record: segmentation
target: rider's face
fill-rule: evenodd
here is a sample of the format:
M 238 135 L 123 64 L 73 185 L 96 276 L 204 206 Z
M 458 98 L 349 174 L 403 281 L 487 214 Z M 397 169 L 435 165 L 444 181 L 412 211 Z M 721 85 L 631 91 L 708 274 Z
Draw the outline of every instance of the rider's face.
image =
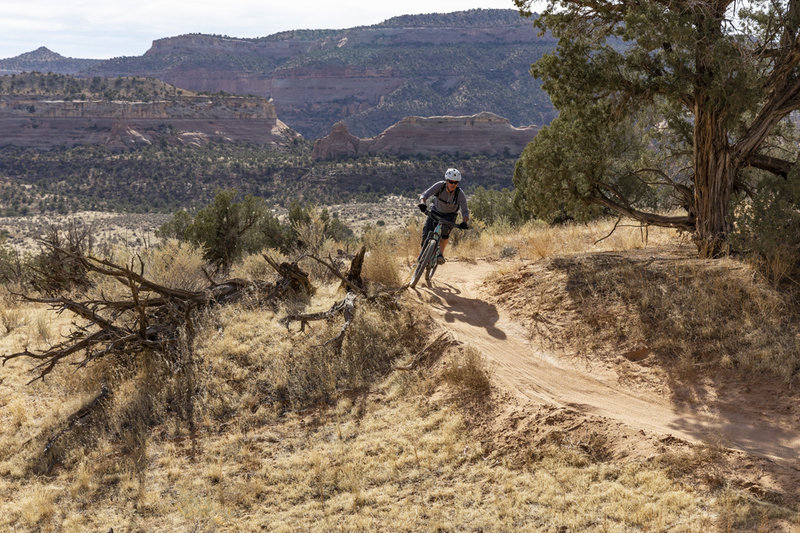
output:
M 452 192 L 456 188 L 457 184 L 457 182 L 455 181 L 446 180 L 448 181 L 446 182 L 448 191 Z

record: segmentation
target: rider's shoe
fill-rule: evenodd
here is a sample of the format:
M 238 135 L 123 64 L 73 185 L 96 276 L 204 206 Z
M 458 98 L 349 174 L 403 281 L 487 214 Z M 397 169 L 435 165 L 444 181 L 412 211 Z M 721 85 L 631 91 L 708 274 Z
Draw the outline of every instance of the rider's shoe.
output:
M 446 262 L 445 259 L 441 253 L 437 256 L 437 263 L 438 265 L 442 265 Z

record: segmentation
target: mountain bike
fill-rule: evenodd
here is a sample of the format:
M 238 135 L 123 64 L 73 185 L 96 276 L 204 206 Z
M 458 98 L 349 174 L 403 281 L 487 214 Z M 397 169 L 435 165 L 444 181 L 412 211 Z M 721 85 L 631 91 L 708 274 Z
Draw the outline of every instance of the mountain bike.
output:
M 447 225 L 451 227 L 458 227 L 461 229 L 467 229 L 465 222 L 458 224 L 452 223 L 440 217 L 434 211 L 426 210 L 425 212 L 431 216 L 437 222 L 433 230 L 429 232 L 423 245 L 410 281 L 408 286 L 414 288 L 424 273 L 426 280 L 429 284 L 438 266 L 438 256 L 440 252 L 440 246 L 442 226 Z

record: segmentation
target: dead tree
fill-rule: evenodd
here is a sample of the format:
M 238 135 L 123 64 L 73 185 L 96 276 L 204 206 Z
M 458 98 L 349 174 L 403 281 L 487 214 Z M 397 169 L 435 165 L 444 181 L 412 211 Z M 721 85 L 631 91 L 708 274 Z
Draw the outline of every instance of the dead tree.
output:
M 186 335 L 188 347 L 191 351 L 195 319 L 198 312 L 211 306 L 235 302 L 247 296 L 253 296 L 259 301 L 272 301 L 292 293 L 309 293 L 313 291 L 307 275 L 298 268 L 296 263 L 270 263 L 282 277 L 275 283 L 232 279 L 219 283 L 213 282 L 200 292 L 167 287 L 144 277 L 144 264 L 139 256 L 124 266 L 110 261 L 54 247 L 54 251 L 79 264 L 85 272 L 93 272 L 115 280 L 127 288 L 129 298 L 111 299 L 106 297 L 78 299 L 70 296 L 40 297 L 16 294 L 25 301 L 47 304 L 59 313 L 68 311 L 76 317 L 72 330 L 62 341 L 43 350 L 35 351 L 25 350 L 2 357 L 3 364 L 12 359 L 24 357 L 39 361 L 33 370 L 38 374 L 30 382 L 45 378 L 57 365 L 68 360 L 73 364 L 82 367 L 97 359 L 111 355 L 130 357 L 147 350 L 157 351 L 173 364 L 181 365 L 180 347 L 182 333 Z M 75 361 L 73 356 L 82 356 Z
M 356 297 L 368 297 L 361 276 L 361 272 L 366 250 L 363 246 L 353 259 L 348 274 L 344 275 L 337 269 L 331 257 L 326 261 L 312 255 L 307 256 L 326 266 L 331 272 L 341 280 L 341 286 L 347 289 L 343 299 L 333 304 L 327 311 L 308 314 L 291 314 L 282 319 L 288 330 L 292 322 L 300 322 L 302 332 L 310 321 L 331 320 L 340 314 L 344 317 L 344 323 L 338 335 L 324 343 L 323 346 L 332 344 L 337 354 L 341 353 L 342 346 L 346 332 L 355 316 Z

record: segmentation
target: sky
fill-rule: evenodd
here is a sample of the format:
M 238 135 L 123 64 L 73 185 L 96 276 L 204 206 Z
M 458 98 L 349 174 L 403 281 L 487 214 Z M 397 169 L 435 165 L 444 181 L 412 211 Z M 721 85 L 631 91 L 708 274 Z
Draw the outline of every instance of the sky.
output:
M 398 2 L 383 0 L 27 0 L 0 0 L 0 59 L 13 57 L 43 46 L 66 57 L 100 59 L 124 56 L 140 56 L 149 49 L 153 40 L 190 33 L 216 34 L 234 37 L 261 37 L 292 29 L 338 29 L 375 24 L 392 17 L 407 14 L 442 13 L 478 8 L 493 9 L 516 9 L 512 0 L 403 0 Z

